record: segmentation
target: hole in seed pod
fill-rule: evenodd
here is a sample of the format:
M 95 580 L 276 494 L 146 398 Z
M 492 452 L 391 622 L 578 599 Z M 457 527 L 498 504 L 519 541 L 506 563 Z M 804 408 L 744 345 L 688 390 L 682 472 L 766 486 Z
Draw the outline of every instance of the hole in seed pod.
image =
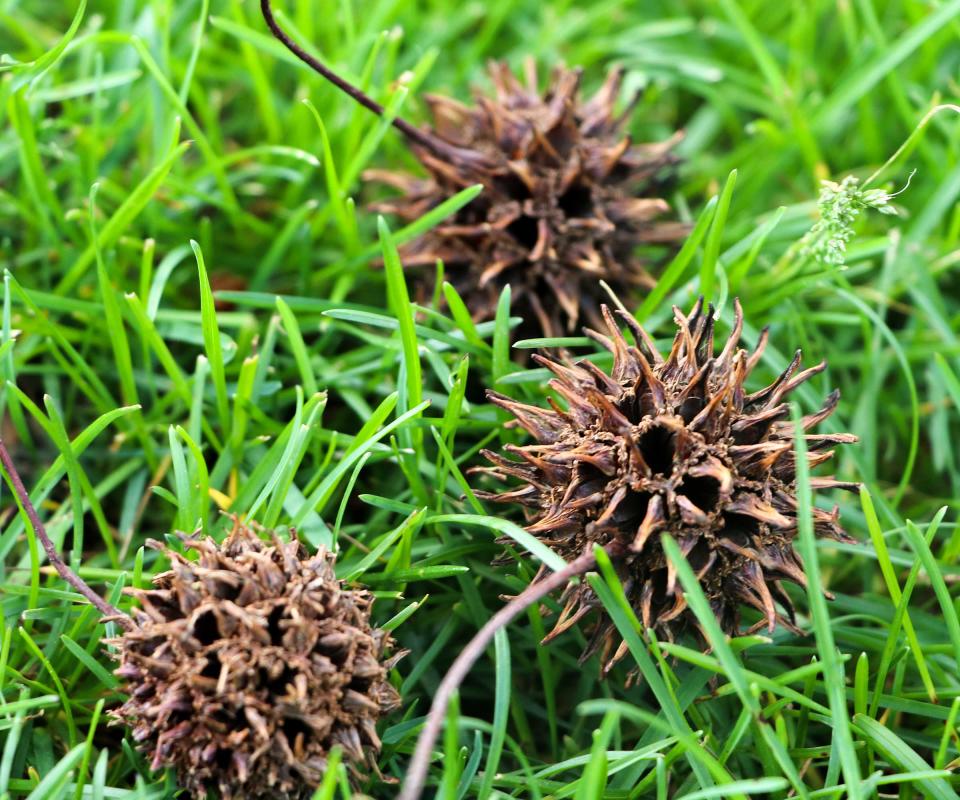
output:
M 633 529 L 641 523 L 646 514 L 651 495 L 644 493 L 635 493 L 631 492 L 621 503 L 618 507 L 614 515 L 615 521 L 618 525 Z
M 560 208 L 568 218 L 587 218 L 592 216 L 593 208 L 593 200 L 591 190 L 587 187 L 574 185 L 559 197 L 558 204 Z
M 694 396 L 690 396 L 683 402 L 677 412 L 679 416 L 683 419 L 685 423 L 689 424 L 693 419 L 704 407 L 704 400 L 700 397 Z
M 523 215 L 510 224 L 507 228 L 508 233 L 525 249 L 532 250 L 536 244 L 539 236 L 538 231 L 538 224 L 535 218 Z
M 711 550 L 709 542 L 705 539 L 701 538 L 695 545 L 687 557 L 688 562 L 695 573 L 705 566 L 710 556 Z
M 354 676 L 350 682 L 349 688 L 361 694 L 366 694 L 370 688 L 373 680 Z
M 651 600 L 652 622 L 654 622 L 664 608 L 668 603 L 670 599 L 667 595 L 667 576 L 665 570 L 659 570 L 650 575 L 649 580 L 651 587 Z
M 214 651 L 206 655 L 206 664 L 200 674 L 204 677 L 215 679 L 219 677 L 222 665 L 218 656 Z
M 275 697 L 281 697 L 287 694 L 288 688 L 293 682 L 296 672 L 288 666 L 284 666 L 282 670 L 276 677 L 271 677 L 271 670 L 264 668 L 260 668 L 260 681 L 263 686 L 268 689 L 271 695 Z
M 290 745 L 293 745 L 298 735 L 303 735 L 305 740 L 311 735 L 311 728 L 304 723 L 301 719 L 293 718 L 286 718 L 281 725 L 281 730 Z
M 513 174 L 506 174 L 495 179 L 495 184 L 498 190 L 507 196 L 515 200 L 524 200 L 531 196 L 528 186 L 519 177 Z
M 737 514 L 723 514 L 724 524 L 723 535 L 739 545 L 744 546 L 750 545 L 753 540 L 761 534 L 761 523 L 753 517 Z
M 680 491 L 695 505 L 706 513 L 714 511 L 720 499 L 720 482 L 710 476 L 694 477 L 689 475 L 684 477 Z
M 156 651 L 164 644 L 168 641 L 163 636 L 154 636 L 147 639 L 145 639 L 137 648 L 138 653 L 144 656 L 153 656 Z
M 158 596 L 152 603 L 154 608 L 166 621 L 170 622 L 185 618 L 184 610 L 175 599 L 167 599 Z
M 211 589 L 211 594 L 218 599 L 234 601 L 238 597 L 243 585 L 241 581 L 234 584 L 227 581 L 218 581 Z
M 575 125 L 569 124 L 561 124 L 549 131 L 548 137 L 552 150 L 560 157 L 560 161 L 547 149 L 542 150 L 543 158 L 538 160 L 552 166 L 565 163 L 570 159 L 573 148 L 581 138 Z
M 284 631 L 280 624 L 284 614 L 284 610 L 282 606 L 278 605 L 273 608 L 268 617 L 268 622 L 267 629 L 272 645 L 277 646 L 282 645 L 283 635 Z
M 600 491 L 608 484 L 610 479 L 598 468 L 592 464 L 581 461 L 576 463 L 576 474 L 579 484 L 579 495 L 586 496 L 596 491 Z
M 193 636 L 203 645 L 209 645 L 221 638 L 219 629 L 216 617 L 213 611 L 205 611 L 196 617 L 193 627 Z
M 654 474 L 659 475 L 669 474 L 672 470 L 675 453 L 675 434 L 667 427 L 660 425 L 653 425 L 641 434 L 638 445 L 644 459 Z

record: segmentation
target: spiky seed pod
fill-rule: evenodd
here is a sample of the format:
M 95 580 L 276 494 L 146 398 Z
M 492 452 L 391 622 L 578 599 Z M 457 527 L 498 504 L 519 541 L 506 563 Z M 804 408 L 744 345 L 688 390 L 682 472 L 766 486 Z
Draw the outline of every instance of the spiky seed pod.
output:
M 129 591 L 141 604 L 134 614 L 135 625 L 114 641 L 120 666 L 115 673 L 124 680 L 129 698 L 115 714 L 131 726 L 134 738 L 149 754 L 152 768 L 174 767 L 183 786 L 195 797 L 294 799 L 310 797 L 324 774 L 330 749 L 339 744 L 356 778 L 375 770 L 380 744 L 375 728 L 378 718 L 399 706 L 400 697 L 387 680 L 387 672 L 403 653 L 385 659 L 392 637 L 370 625 L 371 594 L 363 590 L 346 588 L 334 575 L 332 554 L 322 551 L 309 558 L 299 541 L 262 540 L 254 529 L 238 522 L 221 546 L 209 538 L 184 540 L 185 547 L 199 554 L 195 562 L 153 541 L 171 561 L 171 569 L 155 578 L 153 589 Z
M 740 633 L 742 606 L 754 607 L 763 617 L 751 630 L 781 624 L 794 630 L 794 609 L 781 581 L 806 585 L 805 571 L 793 544 L 797 533 L 795 427 L 789 419 L 788 393 L 826 367 L 824 363 L 799 371 L 800 351 L 774 383 L 750 394 L 744 386 L 768 342 L 766 329 L 753 353 L 738 348 L 744 318 L 738 302 L 733 330 L 719 354 L 715 354 L 713 309 L 704 310 L 701 300 L 689 316 L 674 308 L 678 331 L 666 359 L 631 315 L 619 313 L 635 341 L 628 344 L 610 310 L 602 308 L 607 334 L 584 331 L 614 354 L 610 375 L 587 360 L 572 365 L 536 356 L 556 377 L 549 384 L 565 402 L 566 410 L 550 399 L 550 409 L 527 405 L 488 391 L 491 401 L 511 413 L 537 444 L 506 447 L 515 459 L 485 450 L 485 457 L 495 465 L 476 469 L 502 480 L 519 478 L 523 485 L 498 494 L 476 493 L 492 501 L 523 504 L 529 517 L 527 529 L 569 561 L 596 543 L 621 542 L 623 555 L 616 563 L 628 597 L 644 626 L 671 640 L 687 625 L 697 626 L 660 544 L 660 534 L 667 531 L 677 542 L 693 568 L 723 630 L 732 635 Z M 582 656 L 583 660 L 602 648 L 601 663 L 604 674 L 627 652 L 611 620 L 601 616 Z M 599 604 L 587 586 L 568 588 L 562 611 L 547 641 L 570 627 Z M 852 434 L 805 434 L 810 466 L 821 464 L 833 455 L 832 445 L 856 441 Z M 813 509 L 815 535 L 841 541 L 849 540 L 838 524 L 838 512 Z M 802 419 L 804 432 L 831 416 L 840 396 L 834 390 L 819 411 Z M 813 489 L 853 488 L 857 485 L 825 477 L 812 479 Z
M 497 98 L 479 97 L 473 109 L 448 98 L 430 96 L 435 128 L 422 130 L 391 114 L 389 124 L 401 131 L 430 177 L 422 179 L 401 173 L 371 171 L 365 177 L 398 187 L 404 195 L 374 207 L 411 221 L 463 189 L 479 182 L 486 191 L 447 222 L 402 250 L 407 265 L 430 264 L 442 258 L 457 289 L 477 319 L 492 316 L 504 284 L 511 283 L 513 306 L 532 328 L 550 337 L 575 328 L 581 316 L 598 325 L 599 280 L 626 296 L 632 287 L 651 282 L 637 248 L 675 244 L 686 232 L 686 225 L 658 220 L 669 209 L 662 197 L 662 180 L 676 160 L 669 151 L 679 134 L 666 143 L 635 145 L 621 133 L 630 110 L 617 115 L 614 109 L 624 72 L 615 68 L 599 92 L 588 103 L 579 101 L 580 70 L 555 69 L 546 95 L 539 94 L 536 70 L 530 61 L 524 87 L 503 63 L 490 66 Z M 289 51 L 361 105 L 383 118 L 386 110 L 356 86 L 350 84 L 297 44 L 279 25 L 269 0 L 261 0 L 261 12 L 272 33 Z
M 412 140 L 411 147 L 429 177 L 372 170 L 365 177 L 397 187 L 403 194 L 375 205 L 376 209 L 413 221 L 467 186 L 480 183 L 485 190 L 456 215 L 401 251 L 405 265 L 431 265 L 442 259 L 448 275 L 476 318 L 492 317 L 503 285 L 511 284 L 513 308 L 548 337 L 575 329 L 582 314 L 593 325 L 599 324 L 600 279 L 622 294 L 651 281 L 637 248 L 675 243 L 687 230 L 681 223 L 660 220 L 670 207 L 661 196 L 662 180 L 676 161 L 670 151 L 675 139 L 664 143 L 635 145 L 622 132 L 629 110 L 617 115 L 614 108 L 625 72 L 614 68 L 601 88 L 587 103 L 579 101 L 580 70 L 556 68 L 545 95 L 539 94 L 536 71 L 530 61 L 524 86 L 503 62 L 490 66 L 496 97 L 479 96 L 473 108 L 446 97 L 427 97 L 435 123 L 428 136 L 454 146 L 443 155 Z

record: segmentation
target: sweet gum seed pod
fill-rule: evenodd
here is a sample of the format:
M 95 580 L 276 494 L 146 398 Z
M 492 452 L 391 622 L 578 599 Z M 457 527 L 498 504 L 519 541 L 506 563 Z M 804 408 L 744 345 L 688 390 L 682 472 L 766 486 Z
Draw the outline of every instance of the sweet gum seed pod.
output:
M 410 146 L 428 175 L 424 177 L 386 171 L 367 171 L 366 177 L 400 189 L 399 196 L 377 203 L 374 208 L 412 222 L 470 184 L 483 184 L 484 191 L 452 217 L 400 250 L 406 266 L 431 265 L 442 259 L 448 277 L 477 319 L 492 318 L 503 286 L 510 283 L 512 307 L 538 335 L 555 336 L 574 330 L 583 317 L 592 325 L 600 324 L 601 279 L 622 295 L 653 283 L 641 247 L 662 251 L 685 236 L 687 227 L 669 218 L 670 206 L 661 195 L 677 161 L 670 151 L 680 135 L 661 143 L 635 144 L 622 132 L 633 104 L 620 114 L 615 110 L 625 71 L 613 68 L 602 87 L 587 102 L 580 99 L 581 70 L 556 67 L 544 94 L 539 91 L 536 69 L 529 60 L 524 83 L 517 79 L 506 64 L 495 62 L 489 66 L 495 97 L 478 95 L 472 108 L 443 95 L 427 97 L 434 120 L 429 135 L 455 147 L 453 154 L 442 157 L 413 141 Z
M 529 60 L 522 84 L 502 62 L 489 66 L 496 96 L 478 95 L 473 108 L 445 96 L 428 96 L 434 122 L 423 129 L 393 115 L 389 123 L 402 133 L 427 174 L 423 177 L 389 171 L 367 171 L 365 178 L 398 188 L 400 194 L 373 207 L 408 221 L 416 220 L 468 186 L 480 184 L 484 191 L 442 224 L 400 250 L 406 266 L 445 264 L 444 269 L 476 320 L 492 317 L 503 287 L 510 283 L 512 309 L 523 316 L 530 335 L 556 336 L 575 329 L 582 319 L 599 326 L 600 280 L 625 297 L 633 288 L 653 285 L 647 268 L 684 237 L 688 227 L 668 217 L 670 209 L 663 195 L 678 159 L 671 152 L 681 132 L 660 143 L 636 144 L 623 132 L 634 103 L 618 113 L 616 107 L 625 72 L 615 67 L 599 90 L 588 102 L 580 98 L 581 70 L 556 67 L 545 92 L 540 92 L 535 65 Z M 362 106 L 383 118 L 386 109 L 297 44 L 278 22 L 270 0 L 261 0 L 262 15 L 273 35 L 298 58 Z M 428 298 L 432 288 L 423 280 L 420 295 Z
M 619 544 L 619 556 L 614 562 L 627 595 L 643 626 L 672 641 L 683 628 L 698 626 L 660 544 L 660 533 L 670 533 L 692 566 L 724 632 L 739 635 L 743 607 L 755 608 L 761 618 L 750 630 L 782 625 L 794 630 L 794 609 L 782 582 L 807 585 L 802 562 L 794 546 L 797 529 L 795 430 L 786 400 L 791 391 L 825 368 L 825 362 L 800 371 L 800 351 L 773 384 L 752 393 L 745 386 L 767 343 L 766 330 L 752 353 L 738 347 L 744 319 L 738 302 L 732 333 L 717 354 L 714 345 L 714 312 L 699 301 L 688 316 L 674 308 L 678 330 L 666 358 L 629 313 L 617 312 L 634 339 L 629 343 L 610 309 L 602 308 L 606 332 L 584 331 L 614 355 L 609 374 L 587 360 L 572 365 L 540 356 L 534 358 L 556 376 L 549 384 L 566 406 L 551 401 L 548 408 L 524 404 L 490 391 L 487 395 L 533 437 L 535 444 L 507 447 L 507 455 L 484 451 L 491 465 L 473 471 L 520 484 L 498 493 L 477 492 L 478 496 L 497 502 L 522 504 L 528 519 L 527 529 L 569 561 L 595 545 Z M 834 445 L 857 441 L 853 434 L 806 434 L 832 414 L 840 397 L 834 390 L 818 411 L 802 419 L 811 467 L 831 459 Z M 604 675 L 627 653 L 611 619 L 601 614 L 581 658 L 600 652 Z M 563 609 L 547 641 L 567 630 L 599 605 L 588 585 L 569 585 L 562 598 Z M 830 512 L 812 508 L 816 536 L 850 542 L 839 525 L 837 507 Z M 822 476 L 811 480 L 814 489 L 857 488 L 856 484 Z
M 182 786 L 196 797 L 293 799 L 310 797 L 324 775 L 331 747 L 340 745 L 353 778 L 358 782 L 375 772 L 380 743 L 375 727 L 379 718 L 400 706 L 400 696 L 387 680 L 388 671 L 404 653 L 386 656 L 392 644 L 389 634 L 370 625 L 371 596 L 366 590 L 346 587 L 334 576 L 334 555 L 322 550 L 311 557 L 295 538 L 284 542 L 275 532 L 268 542 L 253 528 L 236 520 L 232 533 L 221 545 L 208 538 L 186 538 L 183 547 L 198 554 L 194 561 L 158 543 L 150 543 L 169 557 L 171 569 L 157 576 L 151 589 L 129 589 L 140 606 L 132 612 L 135 625 L 113 641 L 127 700 L 113 715 L 131 727 L 133 737 L 149 755 L 151 768 L 173 767 Z

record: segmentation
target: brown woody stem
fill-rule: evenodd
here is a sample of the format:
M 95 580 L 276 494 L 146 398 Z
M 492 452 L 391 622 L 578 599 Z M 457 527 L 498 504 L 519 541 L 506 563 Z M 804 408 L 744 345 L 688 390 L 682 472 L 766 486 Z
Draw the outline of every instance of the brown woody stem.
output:
M 398 800 L 418 800 L 425 785 L 432 749 L 441 729 L 450 699 L 499 630 L 507 625 L 530 606 L 564 585 L 571 579 L 587 572 L 596 565 L 596 556 L 592 548 L 567 564 L 564 568 L 529 586 L 504 606 L 479 630 L 454 661 L 438 687 L 424 725 L 420 733 Z M 610 554 L 619 547 L 619 543 L 613 542 L 603 548 Z
M 261 10 L 265 21 L 273 34 L 286 48 L 320 75 L 357 102 L 377 115 L 382 117 L 385 113 L 385 108 L 360 89 L 347 81 L 331 70 L 297 44 L 279 24 L 274 15 L 270 0 L 261 0 Z M 420 130 L 403 119 L 396 116 L 390 123 L 412 141 L 439 157 L 448 159 L 462 154 L 459 149 Z
M 0 440 L 0 459 L 11 485 L 33 528 L 35 534 L 42 544 L 49 561 L 65 581 L 85 597 L 106 617 L 113 618 L 123 627 L 129 630 L 136 626 L 131 617 L 109 603 L 100 596 L 86 583 L 62 560 L 39 518 L 10 455 L 1 438 Z

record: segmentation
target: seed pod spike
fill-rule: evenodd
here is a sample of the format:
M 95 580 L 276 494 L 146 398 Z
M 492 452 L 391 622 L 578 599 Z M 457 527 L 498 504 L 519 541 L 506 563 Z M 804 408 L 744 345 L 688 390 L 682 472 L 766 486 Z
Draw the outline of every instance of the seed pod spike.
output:
M 709 303 L 706 315 L 705 313 L 698 321 L 694 334 L 694 339 L 696 350 L 695 366 L 713 357 L 714 345 L 715 313 L 716 311 L 713 305 Z
M 773 383 L 762 389 L 747 396 L 745 401 L 751 405 L 757 405 L 760 401 L 765 399 L 778 390 L 778 388 L 786 384 L 799 367 L 802 359 L 802 352 L 798 349 L 795 353 L 791 361 L 786 368 Z
M 840 397 L 840 391 L 835 389 L 825 400 L 822 408 L 814 414 L 806 415 L 802 418 L 802 428 L 806 430 L 818 424 L 831 415 L 838 405 Z
M 487 390 L 487 397 L 494 404 L 513 414 L 521 426 L 540 441 L 549 441 L 550 435 L 549 431 L 560 424 L 561 418 L 559 414 L 519 402 L 491 390 Z
M 577 597 L 572 597 L 564 609 L 553 628 L 541 641 L 541 645 L 548 644 L 560 635 L 572 627 L 591 611 L 589 608 L 584 606 L 577 606 Z
M 827 365 L 824 360 L 818 364 L 808 368 L 798 373 L 788 380 L 782 383 L 772 394 L 767 402 L 767 407 L 776 407 L 784 396 L 812 377 L 824 371 Z
M 717 358 L 717 362 L 724 365 L 728 359 L 732 358 L 740 339 L 742 333 L 744 318 L 742 307 L 739 298 L 734 298 L 734 325 L 730 335 L 721 353 Z
M 754 351 L 748 356 L 746 370 L 749 375 L 759 362 L 766 348 L 769 338 L 769 326 L 765 326 L 762 330 L 757 344 Z
M 590 361 L 585 360 L 577 363 L 577 366 L 590 374 L 590 375 L 605 394 L 615 394 L 621 392 L 621 387 L 619 384 Z M 542 363 L 549 368 L 549 359 L 544 359 Z M 538 360 L 538 356 L 533 356 L 534 360 Z
M 609 307 L 604 304 L 600 309 L 609 334 L 609 339 L 612 345 L 612 351 L 614 358 L 614 365 L 612 373 L 613 379 L 618 382 L 635 379 L 639 374 L 636 359 L 632 358 L 626 341 Z
M 675 343 L 675 353 L 671 353 L 677 366 L 694 366 L 696 357 L 696 346 L 690 322 L 695 322 L 699 316 L 703 301 L 701 296 L 689 317 L 685 317 L 681 309 L 677 306 L 673 306 L 674 319 L 679 328 L 677 339 Z
M 645 350 L 644 356 L 655 365 L 661 364 L 663 360 L 652 339 L 646 331 L 637 321 L 632 315 L 622 309 L 618 309 L 617 313 L 623 319 L 630 329 L 637 345 L 641 352 Z

